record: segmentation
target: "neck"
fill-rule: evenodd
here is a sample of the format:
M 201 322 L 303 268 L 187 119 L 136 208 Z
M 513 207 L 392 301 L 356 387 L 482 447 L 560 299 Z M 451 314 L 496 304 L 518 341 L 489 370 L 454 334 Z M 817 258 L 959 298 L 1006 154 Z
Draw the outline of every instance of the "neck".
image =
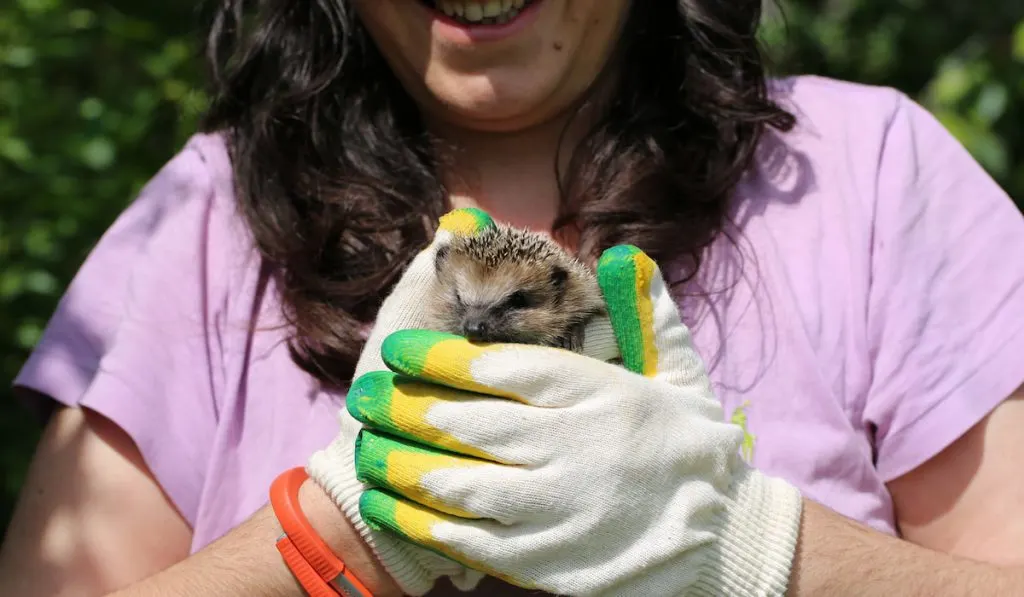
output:
M 574 151 L 596 118 L 604 101 L 587 101 L 578 111 L 575 106 L 556 117 L 529 128 L 511 132 L 489 132 L 457 127 L 445 122 L 428 120 L 428 129 L 442 141 L 441 159 L 442 179 L 448 191 L 451 208 L 477 207 L 487 212 L 497 220 L 515 226 L 545 233 L 550 232 L 560 210 L 561 198 L 557 176 L 566 173 Z M 614 77 L 604 77 L 597 83 L 599 91 L 595 95 L 602 98 L 609 90 Z M 568 248 L 575 245 L 575 231 L 565 231 L 565 236 L 555 239 Z
M 560 198 L 556 176 L 556 160 L 560 160 L 559 170 L 564 172 L 579 135 L 571 131 L 562 138 L 567 119 L 563 117 L 535 127 L 513 133 L 488 133 L 442 126 L 431 127 L 434 134 L 443 141 L 442 178 L 448 190 L 452 208 L 477 207 L 486 211 L 497 220 L 516 226 L 544 232 L 550 231 L 559 210 Z
M 448 190 L 451 208 L 477 207 L 486 211 L 497 220 L 515 226 L 545 233 L 550 232 L 560 210 L 561 198 L 557 176 L 566 174 L 575 150 L 592 125 L 597 121 L 615 81 L 617 69 L 609 69 L 594 82 L 594 87 L 580 106 L 569 107 L 556 116 L 531 127 L 509 132 L 490 132 L 456 126 L 447 121 L 440 121 L 428 118 L 427 127 L 441 142 L 440 162 L 442 180 Z M 575 244 L 576 232 L 564 229 L 556 240 L 569 248 Z

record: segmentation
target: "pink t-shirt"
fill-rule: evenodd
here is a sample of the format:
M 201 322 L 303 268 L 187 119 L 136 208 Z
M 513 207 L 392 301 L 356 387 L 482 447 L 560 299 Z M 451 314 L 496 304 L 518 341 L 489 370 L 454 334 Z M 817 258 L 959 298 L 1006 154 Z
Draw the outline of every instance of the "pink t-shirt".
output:
M 766 473 L 787 478 L 814 500 L 881 530 L 894 533 L 893 508 L 885 484 L 936 455 L 1024 382 L 1024 218 L 1007 196 L 930 114 L 896 91 L 809 77 L 776 81 L 777 97 L 795 111 L 800 123 L 794 132 L 767 138 L 760 151 L 760 172 L 739 186 L 732 215 L 741 233 L 735 244 L 718 243 L 698 284 L 711 299 L 680 299 L 727 413 L 743 405 L 756 442 L 752 462 Z M 151 470 L 194 529 L 193 549 L 200 549 L 265 505 L 269 483 L 284 468 L 299 465 L 334 437 L 340 397 L 318 394 L 312 381 L 289 359 L 274 289 L 266 286 L 243 223 L 236 213 L 231 168 L 221 136 L 198 135 L 158 173 L 100 241 L 65 294 L 39 345 L 15 381 L 67 404 L 82 404 L 111 418 L 133 437 Z

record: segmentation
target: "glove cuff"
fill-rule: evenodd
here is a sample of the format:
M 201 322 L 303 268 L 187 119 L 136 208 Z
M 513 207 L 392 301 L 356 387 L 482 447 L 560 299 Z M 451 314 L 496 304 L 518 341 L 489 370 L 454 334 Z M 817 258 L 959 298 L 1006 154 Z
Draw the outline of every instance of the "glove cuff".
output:
M 705 563 L 693 588 L 693 595 L 712 597 L 722 595 L 751 596 L 783 596 L 787 590 L 800 528 L 802 509 L 802 497 L 795 487 L 780 479 L 769 477 L 749 467 L 742 466 L 733 484 L 731 505 L 721 514 L 716 551 Z
M 324 449 L 313 454 L 307 465 L 307 472 L 341 510 L 405 594 L 416 597 L 427 594 L 433 587 L 438 576 L 430 573 L 410 552 L 409 546 L 402 544 L 399 539 L 371 529 L 363 520 L 359 511 L 359 499 L 366 486 L 356 479 L 354 441 L 343 441 L 344 433 L 340 438 L 336 439 Z

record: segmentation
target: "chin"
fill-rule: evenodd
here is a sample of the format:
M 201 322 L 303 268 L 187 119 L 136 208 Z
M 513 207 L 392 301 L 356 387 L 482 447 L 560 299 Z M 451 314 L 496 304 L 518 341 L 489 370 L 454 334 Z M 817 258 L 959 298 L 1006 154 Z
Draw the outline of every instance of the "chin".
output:
M 529 83 L 504 83 L 492 79 L 468 81 L 466 77 L 456 77 L 455 79 L 431 84 L 428 80 L 428 90 L 434 107 L 430 110 L 434 118 L 462 128 L 469 128 L 491 132 L 506 132 L 525 129 L 545 123 L 564 113 L 568 106 L 551 101 L 558 85 L 547 84 L 543 81 L 533 81 Z
M 485 19 L 495 3 L 481 0 L 438 1 L 431 0 L 354 0 L 359 14 L 389 65 L 427 117 L 437 122 L 466 129 L 509 132 L 551 122 L 582 98 L 606 67 L 632 3 L 628 0 L 523 0 L 511 19 L 486 22 L 468 16 L 469 5 L 479 8 Z M 510 11 L 514 0 L 501 0 L 499 5 Z M 464 14 L 459 18 L 458 4 Z

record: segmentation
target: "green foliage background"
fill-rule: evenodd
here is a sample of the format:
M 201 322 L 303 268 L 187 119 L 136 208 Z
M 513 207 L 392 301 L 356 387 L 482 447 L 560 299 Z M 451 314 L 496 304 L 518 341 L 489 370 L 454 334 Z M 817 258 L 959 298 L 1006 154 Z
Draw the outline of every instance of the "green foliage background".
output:
M 11 380 L 36 340 L 62 291 L 96 239 L 143 184 L 175 152 L 193 130 L 205 102 L 196 43 L 199 19 L 191 3 L 70 0 L 1 0 L 0 5 L 0 295 L 0 378 Z M 790 0 L 783 5 L 786 26 L 773 10 L 763 33 L 780 73 L 805 72 L 900 88 L 932 110 L 1017 200 L 1024 199 L 1024 1 L 1012 0 Z M 0 390 L 0 528 L 5 527 L 39 428 L 11 398 L 5 383 Z

